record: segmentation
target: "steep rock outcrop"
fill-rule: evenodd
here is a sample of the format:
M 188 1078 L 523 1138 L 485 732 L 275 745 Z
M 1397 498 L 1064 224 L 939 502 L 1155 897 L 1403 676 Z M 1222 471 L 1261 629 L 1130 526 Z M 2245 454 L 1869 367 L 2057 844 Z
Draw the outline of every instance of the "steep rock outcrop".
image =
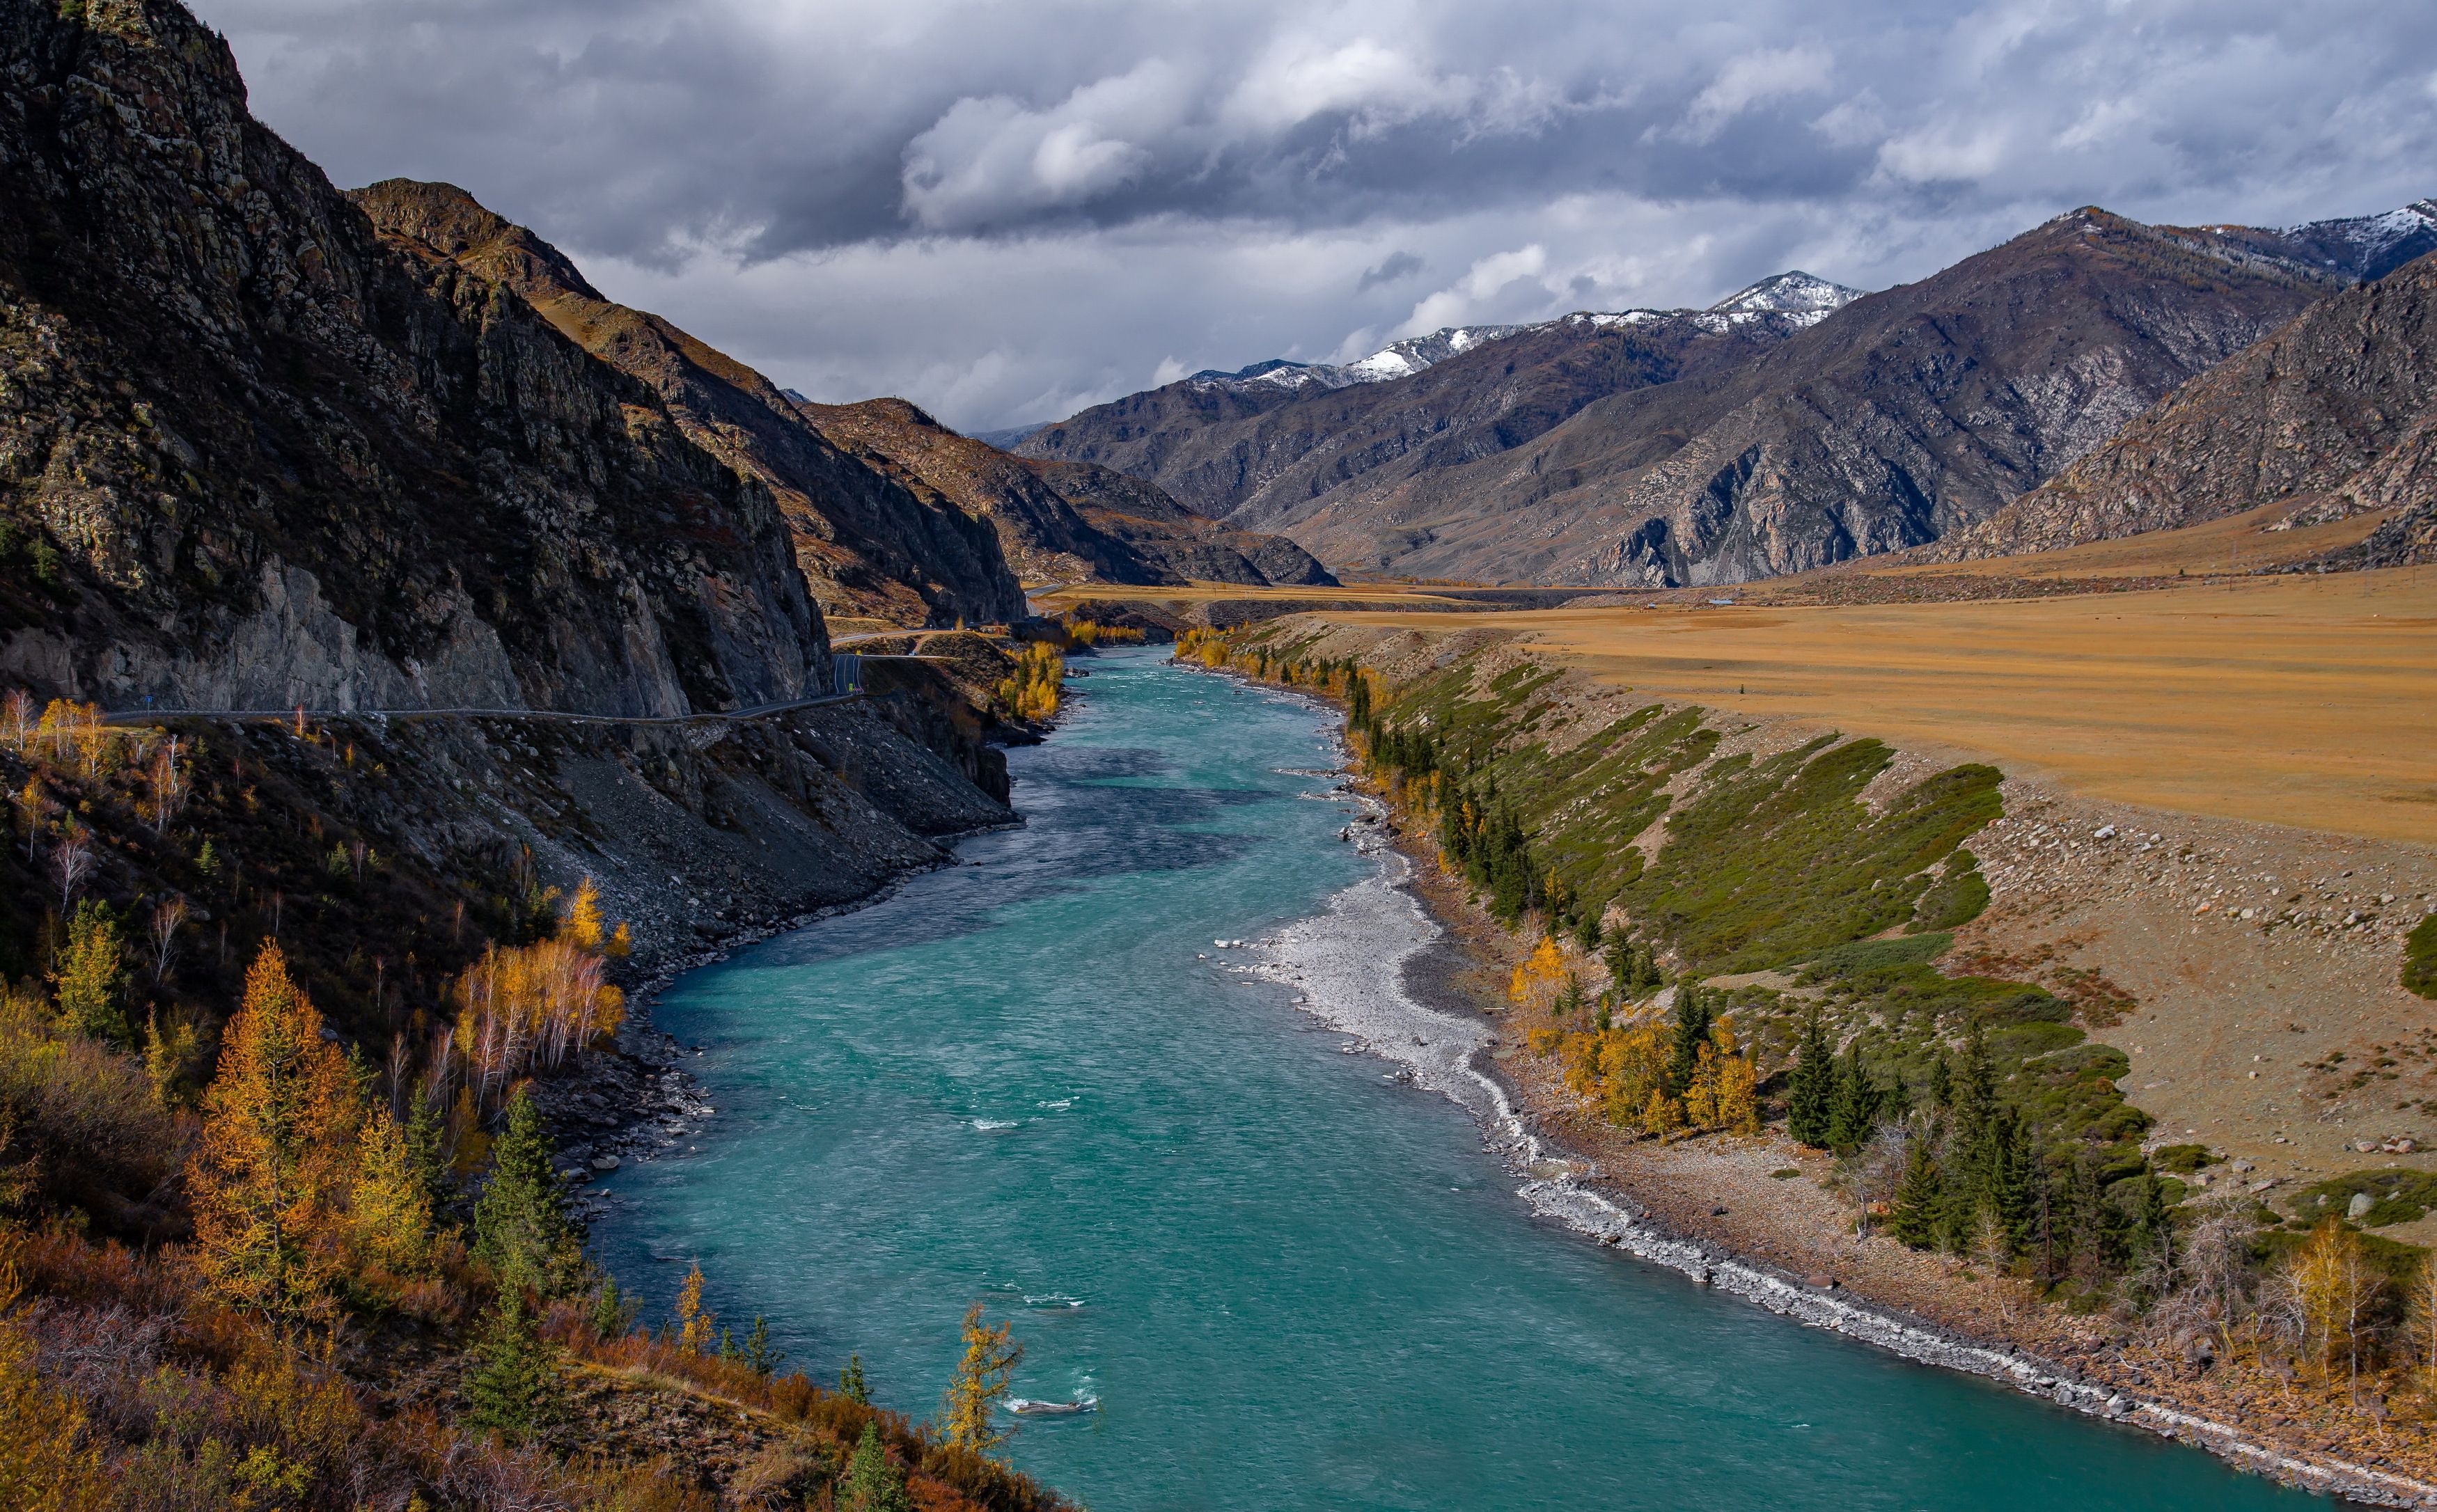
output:
M 2039 490 L 1921 554 L 1939 562 L 2021 553 L 2189 525 L 2291 499 L 2296 520 L 2323 520 L 2378 508 L 2425 513 L 2437 493 L 2437 257 L 2430 253 L 2374 282 L 2335 294 L 2221 365 L 2180 387 L 2101 447 Z M 2402 519 L 2389 522 L 2389 536 L 2407 537 L 2415 527 Z M 2384 561 L 2394 553 L 2374 545 L 2370 556 Z
M 652 389 L 688 438 L 771 494 L 788 521 L 798 564 L 825 611 L 913 625 L 1009 620 L 1023 615 L 1022 595 L 988 521 L 916 490 L 832 444 L 769 379 L 657 316 L 607 301 L 562 253 L 527 229 L 498 217 L 454 185 L 392 179 L 349 193 L 398 250 L 425 261 L 446 260 L 517 292 L 571 341 Z
M 251 118 L 226 44 L 170 0 L 96 0 L 79 7 L 0 0 L 0 516 L 35 570 L 0 582 L 0 669 L 114 704 L 524 704 L 656 714 L 786 699 L 826 682 L 826 644 L 774 501 L 687 440 L 647 390 L 588 357 L 506 289 L 457 269 L 401 260 L 310 164 Z

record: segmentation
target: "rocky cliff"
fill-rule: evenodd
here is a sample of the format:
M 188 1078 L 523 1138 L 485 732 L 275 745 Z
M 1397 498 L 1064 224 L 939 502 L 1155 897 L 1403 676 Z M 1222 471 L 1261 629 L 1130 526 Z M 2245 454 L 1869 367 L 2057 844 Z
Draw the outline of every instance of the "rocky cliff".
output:
M 0 3 L 0 516 L 28 572 L 8 574 L 0 599 L 0 672 L 113 704 L 550 706 L 658 714 L 785 699 L 826 682 L 826 645 L 774 498 L 689 441 L 649 390 L 587 356 L 506 288 L 454 266 L 399 257 L 316 168 L 247 114 L 243 87 L 224 43 L 167 0 Z
M 1089 464 L 1047 465 L 1019 458 L 944 427 L 919 408 L 898 398 L 846 405 L 798 404 L 798 410 L 835 443 L 902 481 L 911 491 L 989 521 L 1024 582 L 1033 586 L 1091 581 L 1133 584 L 1179 584 L 1197 579 L 1253 585 L 1335 582 L 1303 548 L 1284 538 L 1235 530 L 1183 507 L 1158 487 Z
M 2324 300 L 2225 363 L 2180 387 L 2100 448 L 2035 492 L 1922 554 L 1937 561 L 2035 551 L 2193 524 L 2273 504 L 2290 505 L 2278 522 L 2309 523 L 2374 510 L 2398 511 L 2356 555 L 2380 565 L 2426 558 L 2437 545 L 2430 537 L 2432 501 L 2437 501 L 2437 253 Z
M 791 529 L 797 562 L 825 611 L 911 626 L 1008 620 L 1023 616 L 1022 595 L 989 522 L 833 444 L 769 379 L 657 316 L 609 302 L 589 285 L 569 258 L 530 231 L 501 218 L 452 185 L 393 179 L 349 193 L 393 247 L 413 261 L 450 264 L 518 294 L 570 341 L 650 388 L 686 437 L 773 496 Z

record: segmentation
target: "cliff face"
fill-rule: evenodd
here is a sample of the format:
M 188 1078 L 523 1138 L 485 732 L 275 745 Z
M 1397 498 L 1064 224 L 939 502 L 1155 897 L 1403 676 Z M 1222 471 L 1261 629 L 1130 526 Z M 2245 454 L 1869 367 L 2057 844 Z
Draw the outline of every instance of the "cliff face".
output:
M 687 441 L 647 390 L 592 360 L 504 288 L 455 268 L 397 257 L 312 165 L 249 116 L 234 61 L 219 38 L 167 0 L 96 0 L 81 8 L 0 0 L 0 516 L 27 565 L 0 590 L 0 671 L 99 700 L 202 706 L 526 704 L 657 714 L 787 698 L 826 680 L 826 645 L 772 496 Z
M 2332 519 L 2369 510 L 2399 510 L 2362 548 L 2363 560 L 2384 565 L 2429 555 L 2432 501 L 2437 501 L 2437 253 L 2325 300 L 2221 366 L 2183 385 L 2103 446 L 2040 489 L 1923 555 L 1946 561 L 2034 551 L 2188 525 L 2288 500 L 2298 521 Z
M 818 602 L 830 613 L 878 617 L 907 626 L 1009 620 L 1023 616 L 1022 595 L 989 521 L 916 489 L 832 443 L 769 379 L 661 319 L 604 299 L 556 248 L 488 211 L 456 186 L 393 179 L 349 193 L 394 249 L 412 260 L 449 264 L 514 291 L 582 349 L 649 387 L 688 439 L 768 492 L 788 522 L 797 559 Z
M 1096 466 L 1029 461 L 948 429 L 903 399 L 877 399 L 850 405 L 798 404 L 798 410 L 835 443 L 901 480 L 909 489 L 991 522 L 1008 559 L 1027 583 L 1039 585 L 1094 581 L 1135 584 L 1179 584 L 1197 578 L 1251 585 L 1335 582 L 1306 551 L 1283 538 L 1231 530 L 1183 506 L 1156 486 Z

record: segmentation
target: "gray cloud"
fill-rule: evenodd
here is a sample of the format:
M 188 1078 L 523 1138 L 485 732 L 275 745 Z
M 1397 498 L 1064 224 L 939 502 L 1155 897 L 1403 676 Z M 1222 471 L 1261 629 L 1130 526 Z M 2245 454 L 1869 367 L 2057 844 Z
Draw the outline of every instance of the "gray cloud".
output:
M 1670 0 L 1243 0 L 1225 8 L 1141 7 L 1115 0 L 197 0 L 231 37 L 261 115 L 348 184 L 394 174 L 451 180 L 568 248 L 602 284 L 825 398 L 900 391 L 966 426 L 1037 421 L 1172 373 L 1275 356 L 1339 356 L 1449 320 L 1523 320 L 1588 304 L 1701 303 L 1790 265 L 1867 287 L 1913 278 L 2083 201 L 2152 219 L 2279 222 L 2386 208 L 2437 189 L 2437 14 L 2379 0 L 2161 0 L 2130 8 L 2103 0 L 1860 0 L 1834 13 L 1784 0 L 1730 0 L 1692 12 Z
M 1423 270 L 1426 265 L 1420 258 L 1411 252 L 1401 250 L 1392 253 L 1378 264 L 1364 270 L 1357 285 L 1357 294 L 1367 292 L 1373 288 L 1402 281 Z

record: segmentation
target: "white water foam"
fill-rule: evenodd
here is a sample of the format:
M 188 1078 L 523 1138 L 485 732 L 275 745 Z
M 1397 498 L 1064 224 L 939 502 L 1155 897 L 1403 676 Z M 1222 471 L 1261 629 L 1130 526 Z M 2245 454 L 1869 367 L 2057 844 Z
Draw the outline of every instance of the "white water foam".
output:
M 1444 933 L 1405 886 L 1411 864 L 1389 843 L 1383 807 L 1366 795 L 1353 794 L 1364 808 L 1350 829 L 1356 844 L 1377 863 L 1375 873 L 1334 895 L 1324 912 L 1254 943 L 1254 964 L 1226 968 L 1294 988 L 1296 1006 L 1406 1069 L 1399 1077 L 1452 1099 L 1480 1119 L 1487 1145 L 1526 1180 L 1517 1192 L 1534 1213 L 1802 1324 L 1839 1332 L 1922 1363 L 1990 1378 L 2082 1413 L 2126 1422 L 2204 1448 L 2271 1478 L 2378 1505 L 2437 1507 L 2437 1486 L 2340 1460 L 2301 1461 L 2245 1440 L 2236 1428 L 2067 1376 L 2037 1358 L 1960 1339 L 1923 1322 L 1896 1315 L 1663 1230 L 1628 1206 L 1581 1184 L 1572 1162 L 1552 1158 L 1499 1084 L 1476 1065 L 1495 1040 L 1489 1027 L 1429 1008 L 1403 991 L 1405 965 Z

